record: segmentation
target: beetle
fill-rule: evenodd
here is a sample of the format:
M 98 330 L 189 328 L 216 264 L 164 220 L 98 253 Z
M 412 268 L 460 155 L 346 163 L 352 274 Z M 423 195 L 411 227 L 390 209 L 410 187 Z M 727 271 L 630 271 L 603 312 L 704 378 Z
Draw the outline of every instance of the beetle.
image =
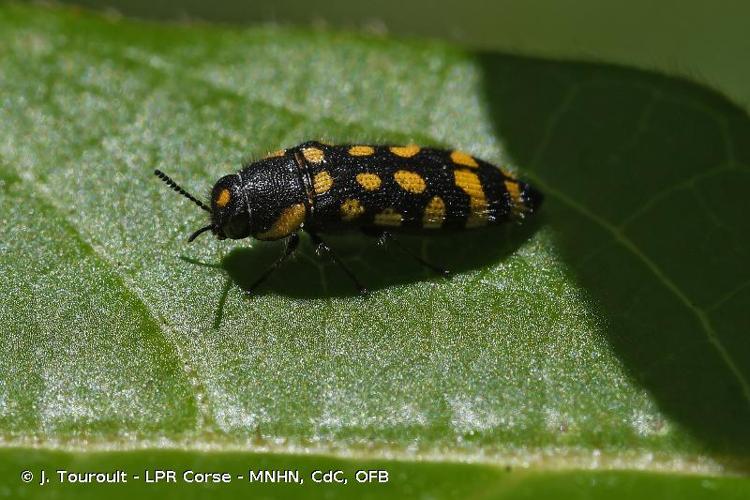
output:
M 294 147 L 277 151 L 256 162 L 249 163 L 236 173 L 220 178 L 211 189 L 209 206 L 191 195 L 159 169 L 154 173 L 172 188 L 210 214 L 210 223 L 190 235 L 189 242 L 209 230 L 220 240 L 252 237 L 262 241 L 286 239 L 287 243 L 282 255 L 245 291 L 250 294 L 297 249 L 300 229 L 309 234 L 319 253 L 325 252 L 350 278 L 361 294 L 368 292 L 348 267 L 331 249 L 319 234 L 357 230 L 400 245 L 392 233 L 411 233 L 426 235 L 439 231 L 460 231 L 512 221 L 521 221 L 538 210 L 544 196 L 528 183 L 522 182 L 505 170 L 461 151 L 422 147 L 412 144 L 402 146 L 352 144 L 334 145 L 310 140 Z M 423 265 L 447 277 L 449 272 L 400 247 Z

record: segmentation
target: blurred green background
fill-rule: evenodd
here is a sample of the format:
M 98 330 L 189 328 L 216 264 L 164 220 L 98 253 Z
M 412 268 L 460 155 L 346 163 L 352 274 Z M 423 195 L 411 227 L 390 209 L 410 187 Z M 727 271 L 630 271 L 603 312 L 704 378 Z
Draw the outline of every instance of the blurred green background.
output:
M 405 36 L 435 37 L 452 41 L 468 47 L 513 52 L 532 55 L 621 63 L 687 77 L 720 90 L 747 109 L 750 104 L 750 79 L 748 21 L 750 17 L 750 1 L 726 0 L 718 2 L 667 0 L 656 2 L 645 0 L 617 1 L 583 0 L 466 0 L 462 1 L 392 0 L 365 2 L 342 0 L 315 2 L 300 0 L 216 0 L 209 2 L 196 0 L 61 0 L 66 3 L 106 9 L 127 15 L 148 18 L 248 24 L 262 22 L 304 25 L 321 25 Z

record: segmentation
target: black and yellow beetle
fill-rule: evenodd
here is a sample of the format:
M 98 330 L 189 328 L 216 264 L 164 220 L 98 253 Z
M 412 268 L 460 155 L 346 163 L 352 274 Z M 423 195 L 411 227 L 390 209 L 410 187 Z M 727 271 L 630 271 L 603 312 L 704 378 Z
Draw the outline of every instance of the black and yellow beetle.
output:
M 251 236 L 260 240 L 277 240 L 286 238 L 288 243 L 282 255 L 246 290 L 249 294 L 268 277 L 298 247 L 298 232 L 302 229 L 309 234 L 319 250 L 327 252 L 352 280 L 362 294 L 367 291 L 348 268 L 321 238 L 318 234 L 355 230 L 393 241 L 392 232 L 427 234 L 436 231 L 463 230 L 515 220 L 519 221 L 538 210 L 543 198 L 540 192 L 501 169 L 463 152 L 421 147 L 414 145 L 399 146 L 377 145 L 332 145 L 311 141 L 270 155 L 218 180 L 212 189 L 210 207 L 192 196 L 159 170 L 154 173 L 177 191 L 211 214 L 211 223 L 190 235 L 189 242 L 209 229 L 219 239 L 239 239 Z M 412 254 L 422 264 L 444 275 L 449 273 Z

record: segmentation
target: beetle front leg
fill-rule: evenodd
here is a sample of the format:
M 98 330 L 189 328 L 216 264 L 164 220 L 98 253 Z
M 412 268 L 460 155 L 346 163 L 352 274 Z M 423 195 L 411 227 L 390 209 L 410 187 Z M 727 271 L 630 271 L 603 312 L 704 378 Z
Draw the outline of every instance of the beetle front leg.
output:
M 293 233 L 288 239 L 284 251 L 280 257 L 270 266 L 266 270 L 249 288 L 244 291 L 247 296 L 253 295 L 255 289 L 265 281 L 290 255 L 292 255 L 299 245 L 299 236 L 297 233 Z

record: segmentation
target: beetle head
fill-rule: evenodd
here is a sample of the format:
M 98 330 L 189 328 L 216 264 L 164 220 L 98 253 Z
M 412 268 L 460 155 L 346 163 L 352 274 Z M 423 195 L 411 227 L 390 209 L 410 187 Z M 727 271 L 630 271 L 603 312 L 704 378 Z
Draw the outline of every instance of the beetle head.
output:
M 240 180 L 237 175 L 228 175 L 220 179 L 213 188 L 211 194 L 211 208 L 186 191 L 168 176 L 159 170 L 155 170 L 154 174 L 177 192 L 190 200 L 202 209 L 211 214 L 211 223 L 193 232 L 187 241 L 191 242 L 205 231 L 210 231 L 220 239 L 230 238 L 237 239 L 249 236 L 250 232 L 247 202 L 242 191 Z

